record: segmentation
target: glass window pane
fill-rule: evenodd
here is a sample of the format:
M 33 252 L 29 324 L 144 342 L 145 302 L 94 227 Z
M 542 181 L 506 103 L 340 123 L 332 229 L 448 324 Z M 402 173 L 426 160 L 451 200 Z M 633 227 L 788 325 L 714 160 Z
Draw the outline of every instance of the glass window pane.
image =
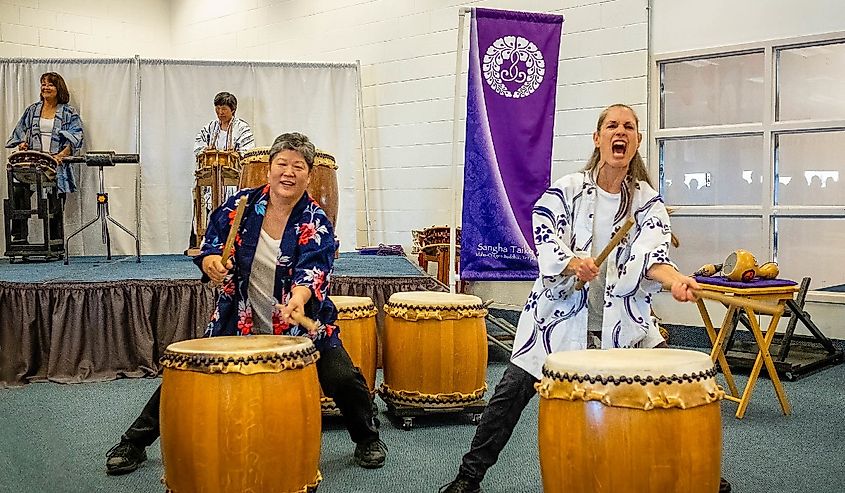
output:
M 810 218 L 806 217 L 794 218 L 776 218 L 778 250 L 777 258 L 782 277 L 799 281 L 806 276 L 811 276 L 811 289 L 821 289 L 845 284 L 845 269 L 840 267 L 845 264 L 845 218 Z M 812 237 L 812 241 L 806 240 Z
M 841 205 L 845 204 L 845 163 L 842 159 L 841 147 L 845 139 L 845 131 L 778 135 L 777 140 L 776 200 L 779 205 L 803 205 L 818 206 Z
M 814 119 L 845 119 L 845 100 L 842 96 L 845 91 L 845 43 L 779 50 L 778 54 L 779 58 L 778 87 L 778 120 L 784 121 Z
M 764 63 L 763 53 L 748 54 L 668 63 L 662 64 L 662 88 L 663 102 L 661 128 L 666 128 L 762 122 L 764 99 L 763 85 Z
M 762 230 L 762 217 L 735 217 L 671 216 L 672 231 L 680 241 L 680 247 L 671 249 L 670 256 L 682 273 L 691 274 L 705 264 L 721 264 L 729 254 L 740 248 L 752 252 L 760 263 L 767 261 L 768 241 Z
M 765 162 L 763 154 L 763 143 L 761 134 L 750 136 L 663 140 L 660 144 L 661 182 L 661 191 L 666 203 L 672 205 L 760 205 L 763 184 L 763 166 Z

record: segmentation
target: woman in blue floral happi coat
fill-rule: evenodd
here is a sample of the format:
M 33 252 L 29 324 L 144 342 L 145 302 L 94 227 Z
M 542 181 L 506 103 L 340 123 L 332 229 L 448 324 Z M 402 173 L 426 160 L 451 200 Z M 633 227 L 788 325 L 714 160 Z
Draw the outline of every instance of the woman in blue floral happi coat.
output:
M 205 336 L 267 334 L 305 336 L 311 338 L 321 354 L 316 366 L 320 383 L 326 396 L 333 398 L 344 417 L 347 428 L 356 446 L 354 457 L 359 466 L 367 468 L 381 467 L 385 462 L 386 449 L 374 424 L 373 411 L 366 382 L 358 369 L 354 367 L 338 336 L 337 311 L 328 294 L 335 249 L 333 228 L 324 212 L 307 193 L 316 150 L 308 138 L 300 133 L 287 133 L 278 137 L 271 148 L 268 184 L 259 188 L 242 190 L 212 213 L 200 254 L 194 259 L 203 272 L 203 279 L 223 284 L 217 305 L 205 332 Z M 160 387 L 116 446 L 108 452 L 107 469 L 108 474 L 122 474 L 134 471 L 146 458 L 145 448 L 159 437 Z M 236 235 L 233 259 L 223 266 L 221 252 L 235 215 L 237 201 L 244 195 L 247 199 L 247 206 Z M 316 321 L 318 330 L 310 332 L 294 322 L 295 315 L 306 316 Z

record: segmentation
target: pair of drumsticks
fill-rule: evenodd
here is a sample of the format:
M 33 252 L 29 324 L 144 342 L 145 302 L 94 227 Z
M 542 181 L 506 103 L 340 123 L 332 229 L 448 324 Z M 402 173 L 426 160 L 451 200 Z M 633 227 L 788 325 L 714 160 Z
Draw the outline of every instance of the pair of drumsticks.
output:
M 778 305 L 751 300 L 735 296 L 728 296 L 707 290 L 690 288 L 694 295 L 700 298 L 710 299 L 729 305 L 750 309 L 758 313 L 773 315 L 783 312 L 783 307 Z M 629 217 L 619 230 L 613 235 L 609 243 L 599 254 L 595 259 L 595 263 L 597 267 L 601 265 L 612 252 L 621 242 L 634 223 L 633 218 Z M 585 282 L 579 279 L 575 284 L 574 288 L 577 292 L 584 288 Z M 663 284 L 664 289 L 671 290 L 671 285 Z
M 224 267 L 231 258 L 238 230 L 243 217 L 246 206 L 247 196 L 242 196 L 238 202 L 236 212 L 231 225 L 230 230 L 221 255 L 221 262 Z M 290 315 L 297 323 L 305 328 L 311 333 L 317 332 L 319 328 L 316 322 L 307 316 L 294 312 Z

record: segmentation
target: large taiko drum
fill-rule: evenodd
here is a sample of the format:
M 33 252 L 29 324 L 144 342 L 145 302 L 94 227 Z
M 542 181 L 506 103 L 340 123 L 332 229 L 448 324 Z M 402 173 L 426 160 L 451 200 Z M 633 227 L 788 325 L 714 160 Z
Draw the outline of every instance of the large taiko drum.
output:
M 395 404 L 423 407 L 460 407 L 479 401 L 486 391 L 487 345 L 485 318 L 488 312 L 477 296 L 436 292 L 404 292 L 392 294 L 384 307 L 385 325 L 383 345 L 384 382 L 378 391 L 384 399 Z
M 708 354 L 694 351 L 671 349 L 610 349 L 564 352 L 548 355 L 543 370 L 543 377 L 537 388 L 541 398 L 539 413 L 539 451 L 544 492 L 549 493 L 563 492 L 582 493 L 632 493 L 669 492 L 712 493 L 718 491 L 720 479 L 721 439 L 720 399 L 725 395 L 715 381 L 716 370 Z
M 239 189 L 250 188 L 254 188 L 267 184 L 268 178 L 270 147 L 256 147 L 244 152 L 240 164 L 241 168 L 241 172 L 239 184 Z
M 309 194 L 318 202 L 331 222 L 333 226 L 337 226 L 337 216 L 339 206 L 337 172 L 338 167 L 333 156 L 325 151 L 318 149 L 315 159 L 310 183 L 307 190 Z
M 354 365 L 359 368 L 365 379 L 371 395 L 373 394 L 376 374 L 377 342 L 376 315 L 378 311 L 371 298 L 354 296 L 331 296 L 331 300 L 335 305 L 338 311 L 337 323 L 340 328 L 340 338 Z M 321 400 L 321 407 L 324 414 L 331 414 L 337 412 L 337 407 L 333 400 L 323 396 Z
M 315 158 L 310 182 L 307 190 L 310 196 L 318 202 L 331 222 L 336 226 L 336 222 L 338 210 L 338 196 L 337 167 L 334 157 L 326 152 L 318 149 Z M 241 172 L 239 188 L 253 188 L 266 184 L 269 166 L 270 147 L 257 147 L 245 152 L 241 162 Z
M 200 492 L 209 493 L 254 492 L 306 492 L 315 490 L 321 478 L 318 470 L 321 440 L 320 392 L 315 363 L 320 356 L 309 338 L 261 335 L 205 338 L 170 344 L 162 358 L 164 369 L 161 399 L 161 451 L 165 469 L 165 485 L 173 493 Z
M 218 169 L 221 175 L 225 185 L 236 185 L 240 175 L 240 155 L 237 151 L 227 150 L 208 149 L 202 151 L 197 157 L 197 168 L 195 173 L 198 183 L 205 184 L 204 182 L 212 179 L 213 170 Z
M 56 176 L 59 165 L 57 161 L 51 154 L 36 150 L 25 150 L 11 153 L 8 157 L 7 168 L 13 171 L 15 178 L 21 182 L 26 183 L 33 184 L 37 183 L 37 175 L 41 175 L 42 184 L 54 184 L 56 181 Z

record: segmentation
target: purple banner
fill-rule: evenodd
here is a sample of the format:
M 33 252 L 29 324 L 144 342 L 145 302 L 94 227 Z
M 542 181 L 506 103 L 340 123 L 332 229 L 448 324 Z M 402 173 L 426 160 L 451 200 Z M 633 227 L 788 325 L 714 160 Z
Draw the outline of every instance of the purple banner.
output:
M 557 72 L 563 16 L 555 15 L 474 8 L 472 15 L 469 58 L 464 183 L 460 263 L 462 280 L 513 280 L 536 279 L 538 271 L 532 233 L 531 214 L 534 203 L 549 186 L 553 137 Z

